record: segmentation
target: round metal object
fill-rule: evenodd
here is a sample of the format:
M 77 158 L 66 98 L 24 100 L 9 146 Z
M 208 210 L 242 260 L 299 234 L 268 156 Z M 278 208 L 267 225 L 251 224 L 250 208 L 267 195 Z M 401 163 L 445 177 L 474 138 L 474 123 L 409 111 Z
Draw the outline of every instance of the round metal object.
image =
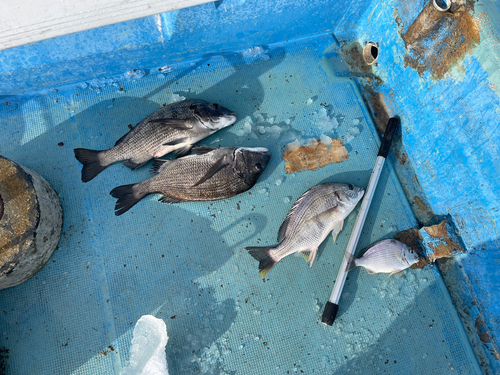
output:
M 3 209 L 3 213 L 0 219 L 0 290 L 20 284 L 29 279 L 44 266 L 54 251 L 60 239 L 62 228 L 62 210 L 58 196 L 46 180 L 30 169 L 19 165 L 6 158 L 0 156 L 0 193 Z
M 366 64 L 368 65 L 372 65 L 376 63 L 378 59 L 379 53 L 379 45 L 378 43 L 370 42 L 366 42 L 366 43 L 363 49 L 363 58 Z
M 451 8 L 452 2 L 451 0 L 432 0 L 432 3 L 435 9 L 441 12 L 446 12 Z

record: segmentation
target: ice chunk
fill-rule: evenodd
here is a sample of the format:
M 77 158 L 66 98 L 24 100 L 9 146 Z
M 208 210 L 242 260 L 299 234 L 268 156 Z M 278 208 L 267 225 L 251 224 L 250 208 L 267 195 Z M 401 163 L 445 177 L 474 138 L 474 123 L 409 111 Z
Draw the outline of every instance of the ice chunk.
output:
M 258 126 L 257 128 L 258 132 L 260 135 L 264 135 L 266 131 L 264 126 Z
M 247 50 L 243 52 L 243 55 L 247 57 L 254 58 L 259 58 L 263 60 L 268 60 L 270 57 L 266 54 L 264 49 L 262 47 L 258 46 L 256 47 L 250 48 Z
M 321 143 L 326 144 L 324 145 L 330 146 L 332 142 L 332 139 L 326 135 L 322 134 L 321 133 L 320 139 Z
M 288 150 L 293 151 L 295 151 L 299 149 L 300 147 L 300 143 L 298 139 L 295 139 L 294 141 L 288 144 Z
M 250 123 L 246 122 L 243 127 L 244 133 L 246 134 L 250 134 L 252 131 L 252 127 Z
M 309 98 L 306 103 L 309 105 L 313 103 L 313 100 L 310 98 Z
M 329 117 L 327 112 L 325 108 L 323 106 L 317 113 L 317 124 L 324 133 L 326 133 L 330 132 L 338 127 L 338 122 L 336 118 L 335 117 L 331 118 Z
M 151 315 L 144 315 L 137 322 L 133 332 L 133 337 L 131 341 L 130 359 L 126 367 L 121 371 L 120 375 L 168 375 L 165 349 L 168 339 L 165 322 Z
M 352 120 L 353 125 L 358 125 L 360 121 L 358 120 L 360 119 L 353 119 L 353 122 Z
M 186 98 L 177 94 L 171 94 L 169 98 L 169 103 L 173 103 L 181 101 L 186 99 Z
M 236 131 L 236 135 L 239 137 L 241 137 L 245 135 L 245 131 L 242 129 L 240 129 Z

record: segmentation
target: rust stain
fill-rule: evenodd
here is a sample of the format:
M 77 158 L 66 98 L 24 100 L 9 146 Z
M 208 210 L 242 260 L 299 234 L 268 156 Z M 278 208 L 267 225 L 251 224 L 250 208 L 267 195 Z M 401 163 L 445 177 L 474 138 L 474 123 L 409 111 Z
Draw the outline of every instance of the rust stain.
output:
M 440 241 L 440 242 L 436 247 L 435 243 L 432 247 L 433 253 L 429 258 L 429 262 L 431 263 L 440 258 L 450 257 L 452 254 L 457 252 L 464 253 L 464 250 L 460 244 L 453 240 L 448 232 L 448 228 L 449 222 L 445 219 L 440 223 L 434 226 L 424 227 L 425 232 L 426 232 L 433 238 Z
M 333 138 L 330 145 L 326 145 L 318 140 L 303 146 L 299 146 L 295 144 L 288 144 L 283 153 L 282 158 L 285 162 L 285 172 L 288 174 L 295 173 L 304 170 L 312 170 L 314 171 L 329 164 L 333 164 L 340 163 L 348 159 L 349 155 L 341 140 Z
M 385 101 L 383 94 L 375 91 L 372 86 L 364 85 L 363 95 L 366 102 L 373 118 L 379 134 L 384 134 L 388 122 L 390 118 L 390 113 Z
M 461 245 L 451 238 L 449 231 L 451 229 L 449 220 L 445 219 L 436 225 L 425 227 L 422 228 L 431 238 L 438 240 L 435 242 L 429 242 L 424 245 L 432 250 L 432 254 L 428 257 L 426 255 L 422 236 L 418 228 L 411 228 L 407 230 L 399 232 L 393 238 L 416 250 L 420 257 L 419 262 L 412 266 L 411 268 L 422 268 L 433 263 L 438 259 L 443 258 L 447 258 L 456 253 L 464 253 L 464 250 Z
M 404 57 L 405 67 L 410 67 L 416 70 L 421 77 L 428 71 L 434 79 L 441 79 L 453 67 L 459 64 L 480 42 L 480 29 L 479 24 L 471 14 L 474 8 L 473 0 L 467 0 L 464 5 L 459 6 L 451 12 L 440 12 L 433 8 L 432 2 L 428 2 L 419 15 L 402 36 L 408 52 Z

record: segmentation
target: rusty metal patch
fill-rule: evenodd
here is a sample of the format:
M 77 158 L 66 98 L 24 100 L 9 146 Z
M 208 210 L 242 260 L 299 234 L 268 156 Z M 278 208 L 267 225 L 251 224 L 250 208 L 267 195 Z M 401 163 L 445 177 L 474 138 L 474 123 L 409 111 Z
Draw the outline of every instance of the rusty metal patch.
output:
M 433 7 L 432 2 L 428 2 L 415 20 L 401 36 L 405 43 L 407 53 L 404 57 L 405 67 L 410 67 L 416 70 L 421 77 L 428 71 L 434 79 L 442 79 L 447 72 L 462 61 L 466 55 L 472 51 L 480 42 L 480 28 L 471 13 L 474 7 L 473 1 L 468 0 L 462 5 L 455 5 L 450 12 L 439 12 Z M 396 16 L 396 21 L 400 25 L 400 18 Z
M 288 174 L 295 173 L 304 170 L 312 170 L 314 171 L 329 164 L 333 164 L 340 163 L 348 159 L 349 155 L 347 150 L 344 146 L 342 141 L 338 139 L 332 139 L 331 144 L 327 145 L 318 140 L 317 141 L 313 141 L 303 146 L 299 146 L 295 144 L 289 144 L 285 149 L 281 158 L 286 162 L 285 167 L 285 172 Z

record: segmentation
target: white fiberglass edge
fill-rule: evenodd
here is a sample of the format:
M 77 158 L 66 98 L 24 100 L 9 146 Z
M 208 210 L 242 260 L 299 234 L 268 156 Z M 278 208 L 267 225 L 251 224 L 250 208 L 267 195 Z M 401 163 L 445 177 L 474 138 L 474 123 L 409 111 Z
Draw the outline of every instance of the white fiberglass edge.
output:
M 1 1 L 0 24 L 0 50 L 11 48 L 38 41 L 81 31 L 179 9 L 210 2 L 210 0 L 113 0 L 106 1 L 94 0 L 83 1 L 77 0 L 57 0 L 53 1 L 39 0 L 18 0 L 14 1 Z

